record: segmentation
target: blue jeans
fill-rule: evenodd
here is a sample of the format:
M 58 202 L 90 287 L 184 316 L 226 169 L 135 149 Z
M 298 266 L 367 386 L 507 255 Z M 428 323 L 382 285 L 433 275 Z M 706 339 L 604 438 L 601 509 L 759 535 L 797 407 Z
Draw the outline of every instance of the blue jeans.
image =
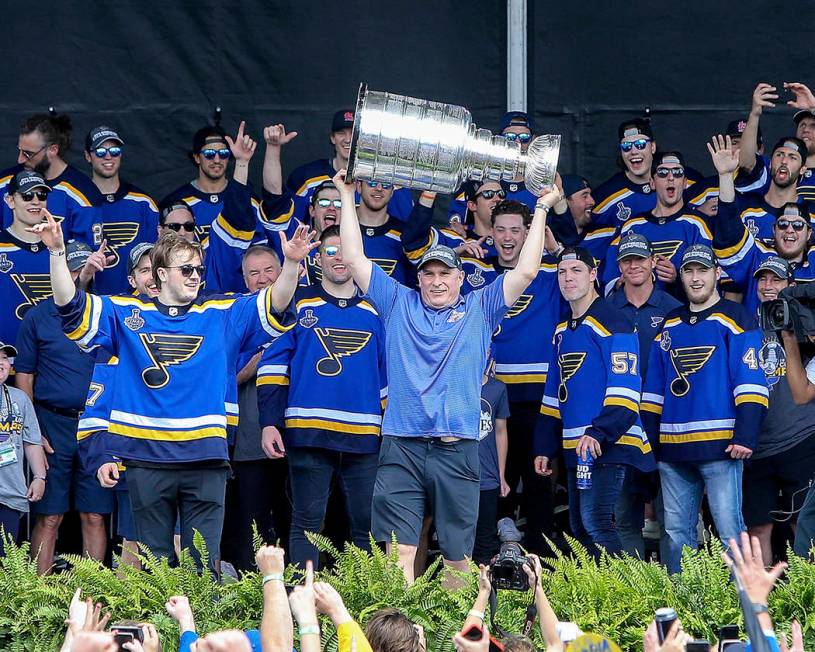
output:
M 615 519 L 616 529 L 620 538 L 623 549 L 627 554 L 641 559 L 645 559 L 645 548 L 642 532 L 644 525 L 644 513 L 645 499 L 642 494 L 636 490 L 633 475 L 636 471 L 633 467 L 627 467 L 626 476 L 615 506 Z
M 593 556 L 599 557 L 600 551 L 598 546 L 604 547 L 609 554 L 619 554 L 622 550 L 622 543 L 614 523 L 614 511 L 625 477 L 625 466 L 617 464 L 595 464 L 592 474 L 592 489 L 579 490 L 576 485 L 576 469 L 568 469 L 569 518 L 573 536 L 585 546 Z
M 719 460 L 706 462 L 658 462 L 664 505 L 665 528 L 668 539 L 666 565 L 670 574 L 681 571 L 681 558 L 683 547 L 697 548 L 697 529 L 698 514 L 703 494 L 706 489 L 711 513 L 720 538 L 727 545 L 728 538 L 736 538 L 746 529 L 742 513 L 742 486 L 743 460 Z
M 349 453 L 309 447 L 287 447 L 287 453 L 292 494 L 292 515 L 289 551 L 291 562 L 305 568 L 306 560 L 311 560 L 316 570 L 319 565 L 319 552 L 306 538 L 305 532 L 317 532 L 321 530 L 332 485 L 335 478 L 343 493 L 353 543 L 364 550 L 370 550 L 371 508 L 378 458 L 378 453 L 366 454 Z

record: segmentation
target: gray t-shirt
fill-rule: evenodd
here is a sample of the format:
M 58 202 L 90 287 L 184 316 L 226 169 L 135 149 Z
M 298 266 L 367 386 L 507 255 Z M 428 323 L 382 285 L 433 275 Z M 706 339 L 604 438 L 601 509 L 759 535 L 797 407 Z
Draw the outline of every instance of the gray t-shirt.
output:
M 33 406 L 27 395 L 19 389 L 0 384 L 0 451 L 7 448 L 9 440 L 13 445 L 16 461 L 0 466 L 0 504 L 21 512 L 28 512 L 27 487 L 24 475 L 24 444 L 41 444 L 40 430 Z
M 239 423 L 236 430 L 233 460 L 237 462 L 262 460 L 268 459 L 261 446 L 261 430 L 257 402 L 256 377 L 252 378 L 238 387 Z
M 757 450 L 752 454 L 752 459 L 762 459 L 783 452 L 795 446 L 815 433 L 815 402 L 800 406 L 794 403 L 786 376 L 786 357 L 783 345 L 778 339 L 775 333 L 765 333 L 762 346 L 758 353 L 758 362 L 765 375 L 770 392 L 768 412 L 761 429 Z M 815 368 L 811 360 L 807 366 L 807 373 L 811 382 L 815 383 Z

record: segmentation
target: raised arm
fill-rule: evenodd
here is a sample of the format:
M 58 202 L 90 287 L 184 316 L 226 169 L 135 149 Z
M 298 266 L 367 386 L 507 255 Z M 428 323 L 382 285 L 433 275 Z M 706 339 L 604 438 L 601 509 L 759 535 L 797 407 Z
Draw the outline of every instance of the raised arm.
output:
M 292 617 L 289 605 L 284 578 L 284 552 L 282 548 L 271 546 L 264 546 L 257 551 L 256 560 L 260 572 L 263 576 L 263 608 L 261 626 L 261 634 L 262 648 L 271 652 L 289 652 L 293 645 L 293 634 Z
M 233 180 L 242 185 L 246 185 L 248 181 L 249 162 L 254 154 L 256 149 L 257 143 L 249 136 L 244 134 L 245 125 L 245 121 L 241 121 L 237 134 L 234 140 L 226 135 L 226 141 L 230 148 L 235 159 L 235 164 L 233 174 Z
M 762 82 L 757 85 L 753 93 L 751 109 L 746 126 L 742 134 L 738 158 L 739 167 L 749 172 L 753 169 L 756 163 L 757 141 L 760 117 L 765 106 L 771 108 L 775 106 L 774 101 L 778 99 L 776 87 Z
M 275 195 L 283 194 L 283 185 L 281 161 L 281 147 L 291 141 L 299 134 L 295 131 L 287 134 L 285 128 L 282 124 L 266 126 L 263 133 L 266 144 L 266 149 L 263 167 L 263 186 L 266 191 Z
M 504 298 L 507 306 L 512 306 L 522 293 L 536 277 L 539 272 L 541 261 L 544 251 L 544 243 L 546 223 L 546 218 L 549 211 L 562 197 L 557 185 L 543 192 L 537 201 L 533 218 L 527 237 L 522 247 L 516 267 L 505 274 L 503 285 Z
M 280 232 L 281 245 L 284 255 L 284 263 L 280 274 L 271 289 L 273 309 L 278 313 L 284 312 L 291 302 L 298 283 L 300 271 L 300 262 L 304 260 L 310 251 L 320 245 L 319 241 L 312 241 L 316 235 L 316 231 L 310 231 L 307 226 L 299 225 L 291 239 L 287 238 L 284 232 Z
M 815 386 L 808 379 L 807 374 L 802 362 L 800 346 L 793 331 L 781 331 L 786 357 L 786 375 L 793 399 L 796 405 L 803 405 L 815 400 Z
M 719 201 L 730 202 L 735 201 L 735 187 L 733 173 L 740 165 L 740 155 L 733 151 L 731 137 L 719 135 L 713 137 L 707 147 L 719 176 Z M 742 150 L 744 146 L 744 138 L 742 138 Z
M 27 227 L 26 231 L 39 235 L 50 253 L 50 269 L 51 283 L 55 302 L 58 307 L 68 304 L 77 292 L 67 264 L 64 239 L 61 224 L 56 221 L 53 216 L 47 209 L 42 209 L 47 220 L 32 227 Z
M 362 237 L 355 208 L 355 190 L 354 185 L 346 180 L 346 169 L 338 172 L 333 179 L 335 186 L 339 189 L 342 203 L 340 225 L 341 244 L 344 262 L 349 266 L 356 284 L 363 293 L 367 293 L 370 283 L 372 271 L 372 262 L 365 256 Z

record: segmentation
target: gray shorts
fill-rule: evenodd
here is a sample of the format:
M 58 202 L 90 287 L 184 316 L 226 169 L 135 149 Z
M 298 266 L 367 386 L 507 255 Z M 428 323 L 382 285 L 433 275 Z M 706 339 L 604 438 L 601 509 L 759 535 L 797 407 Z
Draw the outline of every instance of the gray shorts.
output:
M 478 440 L 464 440 L 443 443 L 439 438 L 421 438 L 385 436 L 382 441 L 372 507 L 372 534 L 377 541 L 389 542 L 395 533 L 398 543 L 415 546 L 419 543 L 425 511 L 425 504 L 429 504 L 433 515 L 440 548 L 444 558 L 450 561 L 459 561 L 472 555 L 478 513 L 480 482 L 480 469 Z

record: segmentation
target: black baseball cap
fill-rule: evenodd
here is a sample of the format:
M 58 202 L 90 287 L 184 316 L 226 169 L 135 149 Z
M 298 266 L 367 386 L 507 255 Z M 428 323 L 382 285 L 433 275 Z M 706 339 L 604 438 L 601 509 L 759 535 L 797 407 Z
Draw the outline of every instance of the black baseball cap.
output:
M 708 268 L 713 268 L 718 266 L 718 261 L 712 249 L 706 245 L 696 244 L 687 248 L 683 254 L 680 265 L 680 269 L 684 268 L 687 264 L 696 263 Z
M 806 224 L 811 227 L 811 224 L 808 215 L 807 203 L 803 205 L 796 202 L 786 202 L 781 208 L 779 212 L 775 217 L 776 222 L 781 219 L 793 219 L 798 218 L 803 219 Z
M 462 186 L 466 201 L 476 201 L 479 193 L 483 185 L 490 182 L 497 183 L 501 183 L 490 178 L 485 178 L 481 180 L 467 180 Z
M 314 190 L 311 196 L 311 206 L 315 205 L 318 198 L 318 194 L 322 191 L 326 189 L 331 189 L 338 190 L 336 186 L 332 180 L 325 180 L 318 185 Z
M 449 247 L 442 245 L 436 245 L 428 250 L 421 258 L 416 268 L 421 269 L 427 263 L 433 261 L 438 261 L 444 264 L 449 268 L 461 269 L 462 265 L 461 260 L 454 250 Z
M 590 190 L 590 184 L 588 180 L 580 175 L 570 174 L 564 174 L 561 178 L 564 196 L 567 198 L 582 190 L 589 188 Z
M 15 175 L 10 184 L 8 192 L 12 194 L 17 192 L 22 193 L 33 191 L 34 189 L 41 188 L 47 192 L 51 192 L 51 188 L 47 183 L 43 176 L 37 172 L 30 170 L 23 170 Z
M 534 132 L 534 129 L 532 120 L 528 113 L 520 111 L 511 111 L 504 114 L 501 119 L 499 127 L 499 133 L 504 131 L 507 127 L 517 126 L 529 128 L 530 132 Z
M 15 347 L 9 344 L 6 344 L 0 341 L 0 351 L 3 351 L 8 357 L 12 358 L 17 357 L 18 353 Z
M 354 111 L 350 109 L 345 109 L 336 111 L 332 119 L 331 129 L 332 133 L 348 128 L 353 128 L 354 122 Z
M 132 275 L 133 271 L 136 267 L 143 256 L 151 252 L 154 246 L 154 243 L 142 242 L 132 248 L 128 257 L 127 266 L 127 271 L 128 275 Z
M 794 136 L 790 136 L 781 139 L 776 143 L 772 149 L 771 155 L 777 150 L 782 147 L 792 149 L 797 151 L 801 157 L 803 163 L 805 163 L 807 159 L 808 153 L 806 144 L 800 139 Z
M 558 264 L 564 261 L 577 260 L 582 262 L 587 265 L 590 269 L 595 269 L 597 266 L 597 262 L 589 251 L 582 247 L 566 247 L 561 253 L 558 258 Z
M 622 141 L 626 137 L 638 135 L 653 139 L 653 134 L 651 129 L 650 122 L 642 118 L 632 118 L 621 123 L 618 127 L 618 140 Z
M 794 114 L 793 119 L 797 127 L 802 119 L 807 118 L 811 118 L 815 119 L 815 109 L 805 109 L 798 111 Z
M 160 207 L 160 224 L 164 223 L 167 217 L 172 211 L 180 209 L 190 212 L 194 219 L 194 214 L 189 204 L 182 200 L 179 199 L 168 202 Z
M 93 253 L 93 249 L 84 242 L 76 240 L 71 240 L 66 245 L 66 261 L 69 271 L 76 271 L 82 268 L 87 260 Z
M 652 246 L 647 238 L 639 234 L 629 231 L 626 235 L 622 237 L 618 250 L 616 259 L 618 262 L 625 258 L 633 256 L 643 258 L 650 258 L 653 254 Z
M 770 256 L 761 263 L 753 274 L 756 278 L 764 271 L 770 271 L 782 280 L 792 280 L 792 271 L 788 262 L 785 260 L 777 256 Z
M 198 154 L 207 144 L 218 143 L 227 143 L 225 131 L 219 126 L 208 125 L 196 131 L 193 137 L 191 154 Z
M 105 141 L 112 140 L 117 142 L 122 146 L 124 142 L 115 130 L 107 126 L 99 126 L 92 129 L 87 135 L 85 141 L 85 150 L 89 152 L 101 146 Z
M 651 168 L 652 174 L 656 172 L 657 168 L 664 165 L 678 165 L 684 168 L 685 166 L 684 159 L 681 153 L 677 151 L 667 151 L 663 152 L 657 152 L 653 158 Z

